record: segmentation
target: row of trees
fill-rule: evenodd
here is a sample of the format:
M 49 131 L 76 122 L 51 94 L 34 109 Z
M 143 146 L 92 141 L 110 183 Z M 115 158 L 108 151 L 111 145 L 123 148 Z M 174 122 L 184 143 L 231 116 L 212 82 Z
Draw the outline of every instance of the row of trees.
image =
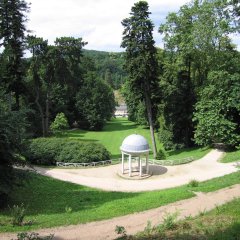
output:
M 81 127 L 93 130 L 101 130 L 105 122 L 111 118 L 114 112 L 115 106 L 114 96 L 112 88 L 101 78 L 97 75 L 95 63 L 90 57 L 83 57 L 83 48 L 87 43 L 80 38 L 66 37 L 61 37 L 56 39 L 53 45 L 49 45 L 48 41 L 36 36 L 29 35 L 30 33 L 26 28 L 27 15 L 29 8 L 25 0 L 2 0 L 0 4 L 0 113 L 0 205 L 6 203 L 6 198 L 9 192 L 13 177 L 12 170 L 12 165 L 17 162 L 21 162 L 21 151 L 24 149 L 22 143 L 27 136 L 49 136 L 49 127 L 57 114 L 61 112 L 65 114 L 70 125 L 77 124 Z M 31 57 L 24 58 L 25 51 L 28 51 Z
M 137 2 L 132 9 L 131 16 L 122 22 L 124 28 L 122 45 L 126 50 L 126 67 L 129 77 L 122 90 L 128 106 L 131 119 L 141 123 L 147 119 L 151 130 L 155 126 L 159 131 L 159 137 L 165 148 L 170 149 L 186 147 L 190 147 L 195 144 L 206 145 L 216 142 L 222 142 L 236 147 L 240 142 L 240 70 L 239 65 L 240 55 L 231 41 L 230 34 L 239 34 L 239 1 L 216 0 L 212 1 L 206 0 L 195 0 L 181 7 L 177 13 L 170 13 L 167 17 L 165 23 L 160 25 L 159 32 L 164 38 L 164 49 L 156 51 L 152 35 L 153 25 L 149 18 L 148 4 L 144 1 Z

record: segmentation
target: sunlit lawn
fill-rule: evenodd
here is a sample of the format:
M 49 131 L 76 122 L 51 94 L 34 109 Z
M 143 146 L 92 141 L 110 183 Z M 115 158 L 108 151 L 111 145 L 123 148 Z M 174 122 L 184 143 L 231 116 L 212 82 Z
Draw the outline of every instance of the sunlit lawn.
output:
M 151 149 L 152 149 L 151 145 L 151 140 L 150 133 L 149 129 L 138 125 L 133 122 L 127 120 L 127 118 L 116 118 L 106 124 L 102 131 L 94 131 L 76 130 L 67 132 L 66 135 L 67 136 L 71 138 L 78 139 L 82 141 L 91 141 L 100 143 L 104 145 L 111 154 L 112 158 L 116 158 L 121 156 L 120 147 L 125 137 L 132 134 L 139 134 L 145 137 L 148 141 L 150 145 Z M 157 147 L 160 147 L 160 143 L 157 139 L 157 133 L 156 136 Z
M 116 158 L 121 156 L 120 147 L 124 138 L 132 134 L 139 134 L 145 137 L 150 145 L 152 150 L 152 144 L 149 129 L 143 126 L 138 125 L 130 121 L 126 118 L 116 118 L 106 124 L 102 131 L 93 131 L 79 130 L 67 131 L 64 136 L 74 139 L 78 139 L 82 141 L 91 142 L 97 142 L 103 144 L 111 154 L 111 158 Z M 211 150 L 208 148 L 192 148 L 190 149 L 186 149 L 168 152 L 168 156 L 167 159 L 180 159 L 192 156 L 194 159 L 198 159 L 202 157 Z M 157 133 L 155 134 L 157 146 L 158 149 L 162 147 L 162 144 L 158 141 Z M 150 157 L 153 158 L 152 151 Z

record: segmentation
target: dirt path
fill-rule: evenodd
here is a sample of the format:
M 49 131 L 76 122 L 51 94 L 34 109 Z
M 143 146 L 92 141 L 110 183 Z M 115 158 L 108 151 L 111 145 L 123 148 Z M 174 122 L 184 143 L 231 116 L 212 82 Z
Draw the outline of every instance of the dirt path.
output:
M 224 153 L 218 150 L 213 150 L 201 159 L 192 162 L 188 164 L 164 167 L 162 166 L 149 166 L 153 168 L 158 168 L 159 175 L 156 175 L 146 179 L 137 181 L 124 179 L 120 178 L 117 174 L 121 167 L 120 164 L 103 167 L 84 169 L 59 169 L 35 168 L 41 174 L 62 180 L 71 182 L 91 187 L 98 188 L 109 191 L 135 192 L 155 190 L 169 188 L 187 184 L 190 180 L 194 179 L 199 181 L 203 181 L 228 174 L 238 170 L 234 164 L 235 163 L 221 163 L 217 161 L 222 157 Z
M 198 193 L 197 196 L 190 199 L 184 200 L 179 201 L 168 205 L 142 212 L 97 222 L 93 222 L 85 224 L 73 225 L 64 227 L 60 227 L 48 229 L 44 229 L 37 231 L 41 236 L 49 235 L 50 234 L 54 234 L 54 239 L 57 240 L 108 240 L 116 238 L 117 236 L 114 231 L 116 225 L 124 226 L 128 234 L 134 234 L 138 232 L 143 230 L 146 225 L 148 220 L 151 221 L 152 226 L 161 223 L 166 213 L 173 213 L 177 211 L 179 214 L 179 219 L 182 219 L 187 216 L 194 216 L 198 215 L 201 211 L 208 211 L 216 207 L 216 205 L 221 205 L 234 199 L 240 197 L 240 184 L 238 184 L 233 186 L 213 192 L 207 193 Z M 16 234 L 0 234 L 0 240 L 6 240 L 16 238 Z

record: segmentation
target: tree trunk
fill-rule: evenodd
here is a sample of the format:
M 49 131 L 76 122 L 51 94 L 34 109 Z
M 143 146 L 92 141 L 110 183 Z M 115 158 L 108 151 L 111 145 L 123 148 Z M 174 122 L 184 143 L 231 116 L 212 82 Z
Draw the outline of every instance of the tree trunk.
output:
M 42 126 L 42 131 L 43 137 L 46 137 L 46 131 L 45 122 L 43 110 L 39 102 L 39 92 L 36 88 L 35 91 L 36 89 L 36 95 L 35 102 L 38 107 L 40 113 Z
M 157 152 L 156 142 L 155 139 L 153 123 L 152 116 L 152 106 L 150 98 L 148 94 L 149 91 L 145 91 L 145 99 L 147 111 L 149 125 L 150 127 L 150 131 L 152 143 L 153 153 L 154 158 L 156 158 Z
M 20 107 L 20 103 L 19 98 L 20 98 L 19 94 L 15 92 L 16 106 L 16 110 L 19 111 Z
M 45 128 L 46 131 L 46 134 L 49 135 L 49 95 L 47 92 L 46 105 L 46 113 L 45 126 L 46 130 Z

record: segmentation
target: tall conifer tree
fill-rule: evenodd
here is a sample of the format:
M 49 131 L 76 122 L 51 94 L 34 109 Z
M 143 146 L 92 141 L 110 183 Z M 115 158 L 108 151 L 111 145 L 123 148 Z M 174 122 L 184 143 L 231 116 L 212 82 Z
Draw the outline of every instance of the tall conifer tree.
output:
M 157 152 L 155 139 L 154 135 L 153 116 L 153 112 L 152 110 L 154 94 L 156 90 L 158 85 L 157 76 L 157 66 L 156 49 L 154 45 L 155 44 L 152 33 L 153 31 L 153 24 L 149 18 L 148 3 L 144 1 L 140 1 L 135 3 L 131 10 L 130 17 L 123 20 L 122 24 L 124 28 L 123 37 L 121 46 L 126 49 L 126 62 L 125 66 L 129 74 L 128 85 L 131 89 L 129 92 L 132 94 L 138 94 L 144 101 L 146 106 L 152 141 L 154 157 L 156 157 L 156 152 Z

